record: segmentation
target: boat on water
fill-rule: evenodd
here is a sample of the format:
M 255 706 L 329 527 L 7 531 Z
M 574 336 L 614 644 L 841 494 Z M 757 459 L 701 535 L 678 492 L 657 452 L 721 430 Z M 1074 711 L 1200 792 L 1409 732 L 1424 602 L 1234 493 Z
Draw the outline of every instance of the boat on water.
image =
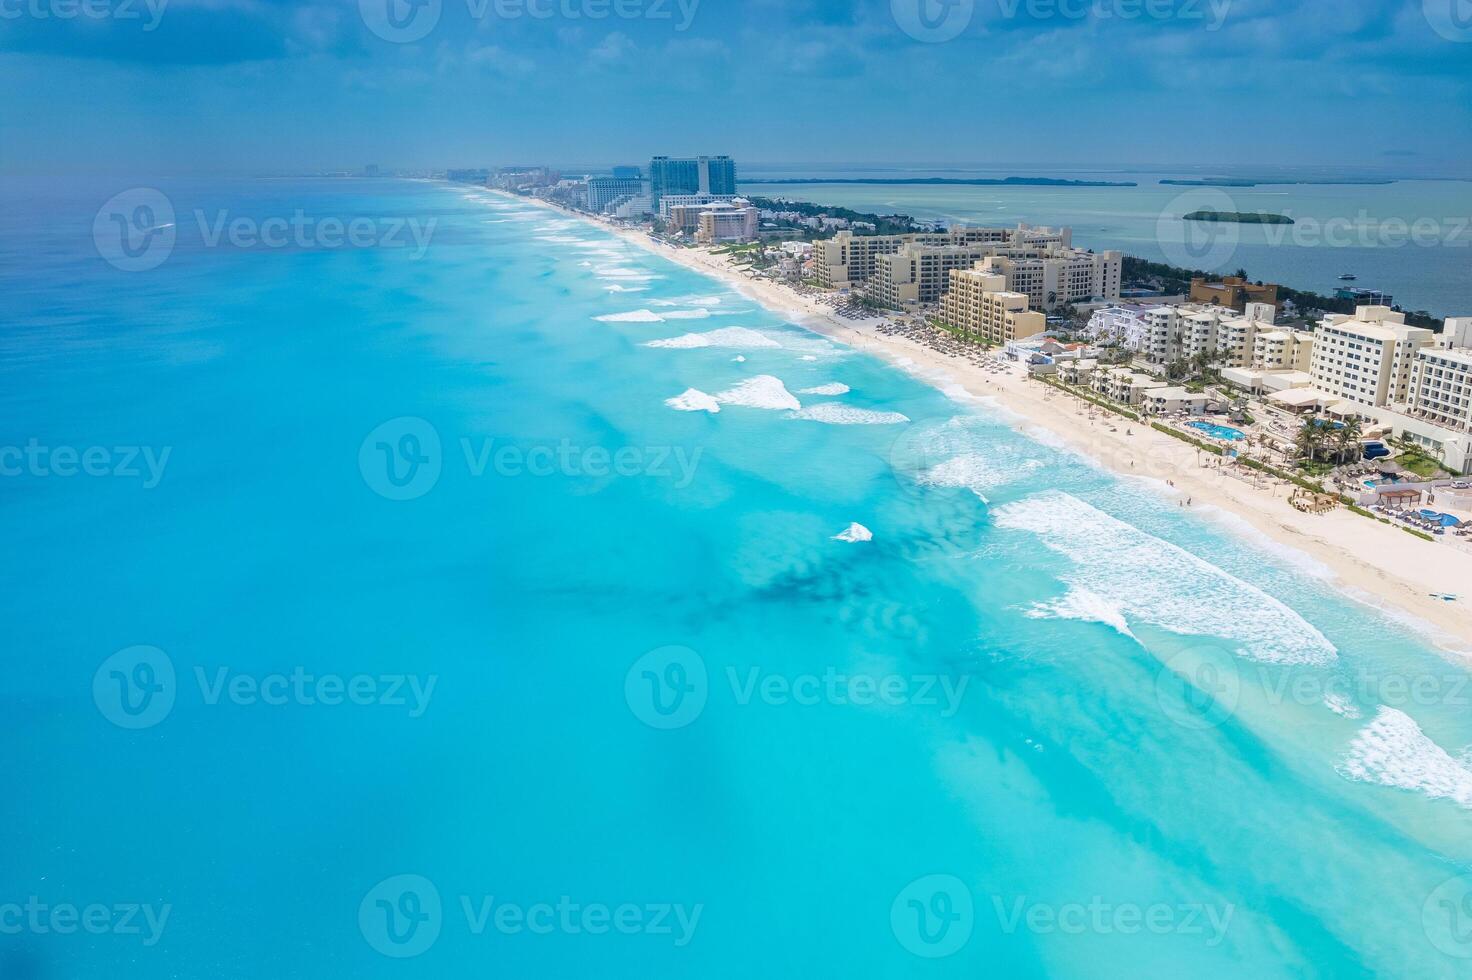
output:
M 1357 275 L 1353 274 L 1344 274 L 1338 277 L 1340 281 L 1353 281 L 1357 280 Z

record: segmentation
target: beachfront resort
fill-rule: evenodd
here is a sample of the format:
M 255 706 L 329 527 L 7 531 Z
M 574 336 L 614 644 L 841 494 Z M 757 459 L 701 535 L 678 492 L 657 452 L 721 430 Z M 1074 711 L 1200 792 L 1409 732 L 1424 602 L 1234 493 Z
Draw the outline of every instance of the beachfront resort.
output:
M 1383 294 L 1347 286 L 1320 310 L 1280 299 L 1278 285 L 1182 271 L 1176 293 L 1149 275 L 1129 279 L 1122 251 L 1075 248 L 1071 228 L 942 226 L 897 215 L 859 215 L 844 209 L 739 196 L 735 164 L 727 155 L 686 158 L 654 157 L 647 167 L 618 167 L 611 174 L 568 177 L 547 168 L 519 168 L 483 175 L 487 185 L 536 198 L 639 231 L 661 244 L 718 254 L 746 277 L 775 283 L 841 321 L 885 338 L 904 338 L 991 375 L 1016 375 L 1078 399 L 1092 417 L 1102 412 L 1193 443 L 1220 467 L 1255 485 L 1287 493 L 1294 507 L 1311 514 L 1346 508 L 1472 550 L 1472 427 L 1472 316 L 1432 323 L 1394 308 Z

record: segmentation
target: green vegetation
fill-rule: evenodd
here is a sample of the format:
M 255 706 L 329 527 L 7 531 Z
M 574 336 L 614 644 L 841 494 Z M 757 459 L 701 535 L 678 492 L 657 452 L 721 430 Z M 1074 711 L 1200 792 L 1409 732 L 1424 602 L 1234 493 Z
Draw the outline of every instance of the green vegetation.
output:
M 1225 455 L 1225 450 L 1221 446 L 1207 443 L 1184 434 L 1160 423 L 1151 423 L 1152 428 L 1192 445 L 1198 449 L 1219 456 Z
M 1183 216 L 1183 220 L 1210 222 L 1222 222 L 1248 224 L 1275 224 L 1279 225 L 1296 223 L 1293 218 L 1279 214 L 1255 212 L 1229 212 L 1204 209 L 1191 212 Z
M 1304 420 L 1295 441 L 1295 447 L 1300 457 L 1297 468 L 1312 477 L 1322 477 L 1333 471 L 1337 466 L 1360 458 L 1362 451 L 1362 425 L 1358 419 L 1352 418 L 1335 426 L 1316 418 Z
M 996 345 L 989 342 L 935 317 L 927 317 L 928 324 L 953 335 L 960 339 L 976 345 L 985 349 L 990 349 Z
M 909 234 L 919 230 L 919 226 L 912 217 L 900 214 L 888 215 L 871 214 L 831 205 L 820 205 L 807 202 L 790 201 L 778 198 L 748 197 L 752 205 L 763 210 L 795 212 L 805 217 L 829 217 L 845 219 L 850 222 L 865 222 L 875 225 L 875 231 L 871 234 Z M 794 229 L 806 235 L 828 234 L 814 229 Z
M 1127 283 L 1157 279 L 1168 293 L 1189 293 L 1192 277 L 1211 279 L 1219 278 L 1220 273 L 1186 269 L 1126 255 L 1123 259 L 1122 276 Z M 1280 284 L 1278 290 L 1279 300 L 1289 300 L 1301 309 L 1315 309 L 1333 313 L 1353 314 L 1357 305 L 1354 300 L 1327 296 L 1307 291 L 1297 290 Z M 1411 325 L 1442 331 L 1443 320 L 1420 312 L 1406 312 L 1406 322 Z M 1237 274 L 1248 280 L 1245 270 L 1238 270 Z
M 1066 384 L 1056 379 L 1039 375 L 1040 380 L 1053 387 L 1066 393 L 1074 395 L 1096 406 L 1133 421 L 1139 422 L 1141 417 L 1137 414 L 1075 387 Z

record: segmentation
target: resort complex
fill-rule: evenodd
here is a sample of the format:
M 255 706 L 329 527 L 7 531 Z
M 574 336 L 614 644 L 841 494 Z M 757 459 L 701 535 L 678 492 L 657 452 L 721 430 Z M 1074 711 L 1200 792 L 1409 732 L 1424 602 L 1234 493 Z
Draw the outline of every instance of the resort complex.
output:
M 1125 283 L 1123 253 L 1077 248 L 1069 227 L 927 227 L 885 234 L 879 228 L 918 224 L 905 216 L 866 215 L 739 196 L 734 161 L 719 156 L 652 159 L 647 169 L 623 166 L 608 174 L 569 179 L 549 168 L 522 168 L 490 175 L 486 183 L 635 228 L 668 247 L 713 249 L 748 279 L 769 281 L 849 323 L 872 323 L 878 335 L 909 339 L 995 373 L 1010 369 L 1126 417 L 1151 420 L 1159 430 L 1201 444 L 1251 478 L 1303 483 L 1314 513 L 1342 505 L 1401 510 L 1430 497 L 1459 502 L 1460 475 L 1472 468 L 1472 317 L 1447 319 L 1439 332 L 1386 305 L 1365 303 L 1346 313 L 1298 310 L 1276 285 L 1234 276 L 1189 275 L 1172 297 L 1146 283 Z M 1472 520 L 1472 498 L 1462 515 Z

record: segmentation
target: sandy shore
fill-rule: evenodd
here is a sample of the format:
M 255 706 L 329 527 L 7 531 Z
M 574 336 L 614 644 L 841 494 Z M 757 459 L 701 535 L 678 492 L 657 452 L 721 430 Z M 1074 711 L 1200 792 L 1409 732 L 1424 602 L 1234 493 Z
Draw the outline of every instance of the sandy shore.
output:
M 1235 532 L 1299 552 L 1325 571 L 1349 596 L 1425 623 L 1439 644 L 1455 652 L 1472 652 L 1472 594 L 1452 603 L 1430 598 L 1433 593 L 1465 594 L 1472 585 L 1472 554 L 1445 544 L 1424 541 L 1394 527 L 1339 509 L 1321 516 L 1302 513 L 1288 504 L 1291 488 L 1258 479 L 1256 485 L 1185 442 L 1102 411 L 1042 383 L 1027 380 L 1020 366 L 998 375 L 901 336 L 882 336 L 874 329 L 882 320 L 859 323 L 835 316 L 828 307 L 781 284 L 744 275 L 727 258 L 702 249 L 669 247 L 644 234 L 518 196 L 520 203 L 532 203 L 596 225 L 630 243 L 723 282 L 772 311 L 833 340 L 881 357 L 954 396 L 958 387 L 973 396 L 992 399 L 1019 418 L 1022 429 L 1031 425 L 1123 476 L 1157 480 L 1191 509 L 1226 521 Z

